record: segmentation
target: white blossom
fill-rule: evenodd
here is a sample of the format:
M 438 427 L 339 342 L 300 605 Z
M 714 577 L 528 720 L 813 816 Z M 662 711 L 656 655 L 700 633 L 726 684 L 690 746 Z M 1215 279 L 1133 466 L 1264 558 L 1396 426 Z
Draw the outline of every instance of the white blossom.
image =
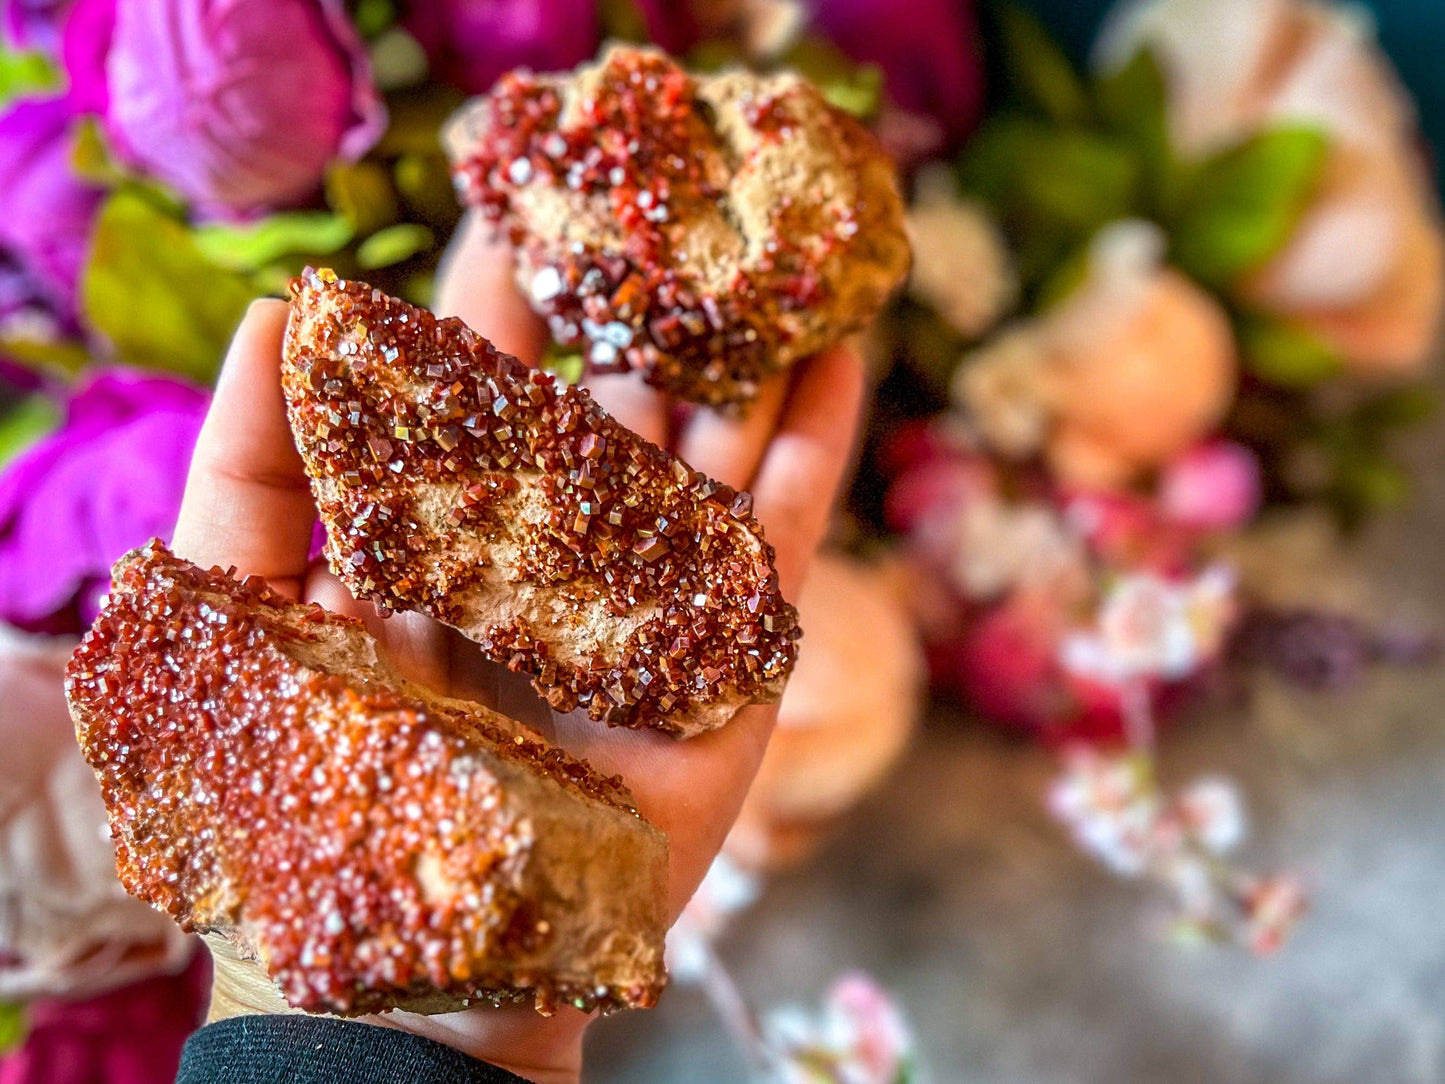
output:
M 856 972 L 842 976 L 829 988 L 820 1011 L 811 1012 L 793 1004 L 773 1010 L 764 1022 L 765 1042 L 777 1058 L 775 1078 L 784 1084 L 896 1084 L 907 1077 L 913 1059 L 914 1039 L 901 1010 L 883 989 L 868 976 Z
M 1188 676 L 1218 653 L 1234 612 L 1234 575 L 1224 566 L 1213 566 L 1191 580 L 1173 581 L 1152 573 L 1131 573 L 1120 577 L 1110 588 L 1099 610 L 1094 627 L 1071 633 L 1062 640 L 1059 659 L 1065 668 L 1081 676 L 1116 685 L 1147 677 L 1178 680 Z

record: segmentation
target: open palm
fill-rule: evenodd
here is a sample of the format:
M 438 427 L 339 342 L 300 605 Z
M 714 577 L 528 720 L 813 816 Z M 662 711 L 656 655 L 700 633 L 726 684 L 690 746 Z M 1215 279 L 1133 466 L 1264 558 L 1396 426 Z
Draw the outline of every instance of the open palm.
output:
M 697 886 L 732 824 L 771 735 L 776 707 L 747 707 L 727 726 L 683 743 L 653 731 L 611 730 L 578 712 L 555 716 L 522 679 L 483 659 L 475 645 L 430 619 L 413 613 L 381 619 L 370 604 L 358 604 L 325 566 L 308 560 L 315 507 L 287 425 L 280 383 L 281 342 L 287 311 L 283 302 L 265 301 L 252 305 L 235 337 L 194 455 L 174 542 L 175 552 L 203 566 L 218 565 L 265 577 L 277 590 L 365 620 L 400 671 L 438 691 L 482 701 L 527 723 L 606 773 L 620 773 L 633 792 L 639 810 L 669 837 L 671 914 L 676 917 Z M 706 408 L 682 408 L 632 375 L 606 375 L 587 382 L 596 400 L 620 422 L 719 481 L 754 493 L 754 511 L 775 548 L 784 597 L 796 598 L 799 582 L 822 537 L 856 430 L 862 385 L 861 367 L 851 351 L 839 347 L 770 382 L 744 417 L 730 418 Z M 394 1012 L 376 1021 L 428 1035 L 535 1080 L 575 1080 L 580 1066 L 580 1035 L 587 1019 L 570 1009 L 547 1021 L 529 1012 L 477 1009 L 430 1018 Z M 437 312 L 456 315 L 507 352 L 535 365 L 546 342 L 545 329 L 513 287 L 511 254 L 491 242 L 482 223 L 469 220 L 455 239 L 438 288 Z M 242 966 L 218 956 L 217 992 L 211 1016 L 282 1009 L 273 992 Z

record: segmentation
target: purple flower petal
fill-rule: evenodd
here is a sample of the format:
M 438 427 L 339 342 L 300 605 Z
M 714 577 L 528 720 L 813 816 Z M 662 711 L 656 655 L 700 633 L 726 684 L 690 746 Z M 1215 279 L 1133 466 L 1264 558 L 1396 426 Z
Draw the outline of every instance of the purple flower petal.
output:
M 984 73 L 973 0 L 913 0 L 904 8 L 874 0 L 808 0 L 818 28 L 854 60 L 877 63 L 884 71 L 887 97 L 905 109 L 931 117 L 942 125 L 951 144 L 971 132 L 981 115 L 984 97 Z
M 66 323 L 74 314 L 76 280 L 85 257 L 90 230 L 102 193 L 76 179 L 70 168 L 71 136 L 75 115 L 67 98 L 22 99 L 0 115 L 0 190 L 5 196 L 4 214 L 0 216 L 0 248 Z
M 67 620 L 76 625 L 93 619 L 97 585 L 107 582 L 109 566 L 125 551 L 155 536 L 170 537 L 178 511 L 190 458 L 209 399 L 205 392 L 170 378 L 107 369 L 71 398 L 63 426 L 10 463 L 0 476 L 0 619 L 22 627 L 60 631 Z
M 34 49 L 53 54 L 58 51 L 65 14 L 70 5 L 70 0 L 0 0 L 0 25 L 15 46 L 26 49 Z

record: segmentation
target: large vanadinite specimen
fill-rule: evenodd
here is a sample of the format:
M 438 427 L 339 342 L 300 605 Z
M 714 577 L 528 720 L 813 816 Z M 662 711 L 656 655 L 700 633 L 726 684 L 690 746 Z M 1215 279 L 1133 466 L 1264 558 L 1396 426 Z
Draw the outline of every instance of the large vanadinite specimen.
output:
M 619 780 L 604 777 L 505 717 L 473 703 L 436 697 L 396 675 L 360 623 L 286 600 L 253 579 L 244 584 L 177 559 L 156 542 L 120 560 L 105 607 L 68 667 L 67 691 L 81 746 L 101 782 L 123 885 L 191 929 L 222 934 L 263 965 L 293 1007 L 348 1015 L 398 1007 L 430 1012 L 455 1010 L 475 999 L 533 1001 L 543 1012 L 560 1003 L 603 1009 L 652 1005 L 664 981 L 667 866 L 666 839 L 637 814 Z
M 903 209 L 891 160 L 864 126 L 828 104 L 813 86 L 791 72 L 764 77 L 738 70 L 696 78 L 656 51 L 617 46 L 599 61 L 557 76 L 515 71 L 459 112 L 444 134 L 460 195 L 503 231 L 517 252 L 519 286 L 560 343 L 581 346 L 594 369 L 639 369 L 648 381 L 691 400 L 718 405 L 746 403 L 762 379 L 867 325 L 906 273 L 910 259 Z
M 429 614 L 462 631 L 492 658 L 528 675 L 559 712 L 583 705 L 593 717 L 618 726 L 649 726 L 686 736 L 722 725 L 745 704 L 777 700 L 796 656 L 796 610 L 780 597 L 771 548 L 751 512 L 751 498 L 709 480 L 605 415 L 588 394 L 502 354 L 456 319 L 443 319 L 358 283 L 315 270 L 295 281 L 282 374 L 292 427 L 325 523 L 329 563 L 357 597 Z

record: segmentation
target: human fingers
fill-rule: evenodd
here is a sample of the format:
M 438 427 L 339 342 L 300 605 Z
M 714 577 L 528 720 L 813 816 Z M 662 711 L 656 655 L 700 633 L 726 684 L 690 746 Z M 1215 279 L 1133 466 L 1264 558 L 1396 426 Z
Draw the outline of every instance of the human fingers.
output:
M 263 300 L 252 303 L 234 336 L 192 458 L 173 543 L 174 552 L 203 567 L 236 567 L 242 575 L 261 575 L 277 589 L 296 597 L 307 565 L 308 550 L 316 513 L 301 458 L 295 448 L 286 416 L 280 377 L 282 342 L 288 306 L 282 301 Z
M 749 488 L 765 453 L 787 398 L 790 380 L 781 374 L 764 383 L 743 414 L 732 415 L 704 406 L 694 411 L 683 426 L 676 441 L 676 453 L 694 470 L 739 489 Z
M 503 351 L 534 367 L 540 362 L 548 340 L 546 328 L 519 292 L 514 283 L 514 255 L 508 243 L 495 237 L 491 226 L 472 211 L 462 220 L 442 261 L 433 308 L 438 315 L 456 316 Z
M 554 719 L 554 740 L 573 755 L 585 759 L 602 774 L 619 774 L 628 784 L 639 812 L 669 837 L 669 911 L 674 920 L 695 891 L 737 817 L 748 788 L 757 771 L 777 717 L 777 705 L 745 707 L 723 727 L 681 742 L 655 730 L 610 729 L 577 711 Z
M 850 346 L 840 345 L 802 363 L 796 371 L 782 415 L 753 482 L 754 511 L 776 553 L 776 565 L 784 596 L 795 597 L 806 568 L 827 530 L 837 493 L 847 470 L 860 421 L 865 376 L 861 360 Z
M 433 309 L 440 315 L 455 315 L 497 347 L 534 367 L 540 362 L 548 341 L 547 330 L 514 283 L 514 256 L 509 245 L 495 237 L 490 225 L 471 212 L 459 227 L 443 261 Z M 607 374 L 589 378 L 586 383 L 598 403 L 618 421 L 656 444 L 667 444 L 667 404 L 664 396 L 632 374 Z
M 666 396 L 657 389 L 646 384 L 637 372 L 591 375 L 583 382 L 594 399 L 605 411 L 621 424 L 659 447 L 668 447 L 670 442 L 670 404 Z

